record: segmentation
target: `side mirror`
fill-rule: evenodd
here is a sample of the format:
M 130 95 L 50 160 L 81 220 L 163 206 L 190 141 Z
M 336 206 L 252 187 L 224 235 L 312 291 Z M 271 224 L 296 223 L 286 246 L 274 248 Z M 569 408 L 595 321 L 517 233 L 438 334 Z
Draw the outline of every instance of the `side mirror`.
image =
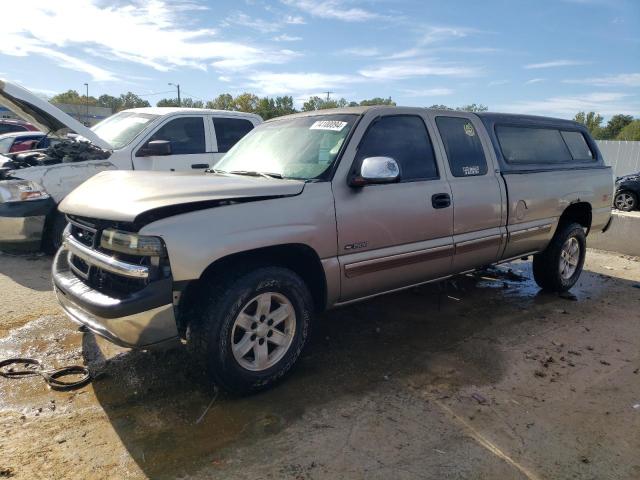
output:
M 400 181 L 400 170 L 396 161 L 390 157 L 368 157 L 362 160 L 359 172 L 350 181 L 351 186 L 359 187 L 371 184 L 381 184 L 394 183 Z
M 137 152 L 136 156 L 140 157 L 153 156 L 164 156 L 171 155 L 171 145 L 170 141 L 164 140 L 154 140 L 150 141 L 141 148 Z

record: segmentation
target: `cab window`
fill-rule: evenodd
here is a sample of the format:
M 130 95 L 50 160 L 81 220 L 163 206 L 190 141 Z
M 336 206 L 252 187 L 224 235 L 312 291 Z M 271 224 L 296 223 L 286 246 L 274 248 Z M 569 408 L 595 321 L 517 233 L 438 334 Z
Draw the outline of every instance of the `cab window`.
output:
M 438 172 L 431 140 L 423 120 L 419 116 L 407 115 L 381 117 L 372 124 L 365 134 L 359 146 L 356 160 L 358 164 L 367 157 L 383 156 L 392 158 L 399 164 L 401 181 L 411 181 L 438 178 Z
M 204 122 L 202 117 L 182 117 L 171 120 L 160 128 L 148 141 L 161 140 L 170 141 L 172 155 L 197 154 L 206 153 L 206 148 Z
M 253 124 L 249 121 L 245 119 L 235 118 L 213 118 L 214 128 L 215 130 L 219 153 L 226 153 L 243 137 L 254 128 Z
M 459 117 L 450 117 L 440 116 L 436 118 L 436 123 L 445 148 L 451 172 L 454 177 L 478 176 L 487 174 L 487 164 L 483 148 L 481 142 L 473 124 L 467 119 Z

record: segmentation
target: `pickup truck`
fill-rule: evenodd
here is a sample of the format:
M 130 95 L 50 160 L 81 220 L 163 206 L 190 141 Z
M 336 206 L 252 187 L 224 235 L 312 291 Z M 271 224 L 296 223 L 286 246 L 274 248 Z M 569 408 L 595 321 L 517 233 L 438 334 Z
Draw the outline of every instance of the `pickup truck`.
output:
M 49 137 L 65 138 L 46 150 L 6 154 L 6 158 L 0 157 L 0 248 L 18 248 L 24 250 L 37 250 L 41 248 L 54 252 L 59 248 L 66 221 L 56 208 L 59 203 L 69 192 L 96 173 L 105 170 L 119 170 L 202 171 L 216 163 L 238 140 L 262 121 L 258 115 L 217 110 L 177 108 L 138 108 L 121 111 L 89 129 L 51 104 L 19 86 L 0 80 L 0 104 L 29 121 Z M 70 131 L 75 132 L 75 140 L 63 135 Z
M 563 293 L 576 283 L 584 265 L 587 233 L 607 228 L 610 218 L 614 178 L 585 127 L 572 121 L 530 116 L 392 107 L 359 107 L 297 114 L 267 121 L 248 134 L 205 175 L 105 171 L 91 178 L 64 199 L 60 206 L 70 223 L 53 264 L 53 280 L 58 300 L 70 318 L 120 346 L 144 349 L 185 343 L 219 386 L 235 392 L 251 392 L 267 388 L 290 371 L 308 340 L 314 313 L 498 263 L 533 255 L 533 274 L 540 288 Z

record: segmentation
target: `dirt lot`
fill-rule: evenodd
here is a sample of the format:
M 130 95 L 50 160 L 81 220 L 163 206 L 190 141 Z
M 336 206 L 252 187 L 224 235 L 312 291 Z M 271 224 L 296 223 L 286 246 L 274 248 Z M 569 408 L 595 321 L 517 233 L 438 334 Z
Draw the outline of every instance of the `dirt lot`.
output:
M 85 362 L 97 377 L 92 385 L 70 393 L 49 391 L 41 379 L 0 380 L 0 477 L 27 478 L 316 478 L 640 479 L 640 264 L 639 259 L 590 250 L 583 279 L 573 290 L 575 298 L 541 294 L 530 279 L 530 264 L 518 261 L 482 278 L 463 277 L 444 285 L 430 285 L 328 313 L 319 318 L 313 341 L 293 375 L 274 390 L 245 399 L 215 395 L 181 350 L 155 354 L 122 350 L 79 330 L 61 314 L 53 299 L 48 276 L 50 257 L 0 257 L 0 358 L 17 355 L 37 357 L 52 366 Z M 521 280 L 505 272 L 510 268 L 527 278 Z

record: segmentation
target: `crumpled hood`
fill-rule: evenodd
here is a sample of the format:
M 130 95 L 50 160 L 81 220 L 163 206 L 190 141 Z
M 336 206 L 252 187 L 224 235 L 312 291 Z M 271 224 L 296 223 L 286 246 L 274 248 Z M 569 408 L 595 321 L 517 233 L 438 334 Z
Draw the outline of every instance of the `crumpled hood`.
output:
M 170 207 L 181 206 L 168 215 L 214 206 L 218 202 L 226 200 L 245 201 L 252 199 L 271 198 L 298 195 L 304 190 L 304 181 L 233 175 L 222 175 L 210 173 L 133 171 L 105 171 L 94 176 L 82 184 L 68 195 L 59 205 L 59 209 L 64 213 L 78 216 L 124 222 L 135 222 L 140 215 L 152 212 L 166 211 Z

